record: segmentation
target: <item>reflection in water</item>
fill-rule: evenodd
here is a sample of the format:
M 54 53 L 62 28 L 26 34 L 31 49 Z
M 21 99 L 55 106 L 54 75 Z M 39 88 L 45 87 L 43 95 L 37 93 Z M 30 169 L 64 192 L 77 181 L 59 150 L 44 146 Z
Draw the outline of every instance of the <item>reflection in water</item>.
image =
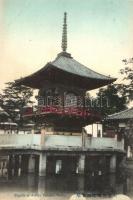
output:
M 65 177 L 58 175 L 54 176 L 40 177 L 33 175 L 14 177 L 7 179 L 5 177 L 1 177 L 0 180 L 0 192 L 7 191 L 17 192 L 42 193 L 47 196 L 52 195 L 63 195 L 67 193 L 82 193 L 86 196 L 103 195 L 110 195 L 122 193 L 131 196 L 133 196 L 133 175 L 118 174 L 110 175 L 88 176 L 69 176 Z

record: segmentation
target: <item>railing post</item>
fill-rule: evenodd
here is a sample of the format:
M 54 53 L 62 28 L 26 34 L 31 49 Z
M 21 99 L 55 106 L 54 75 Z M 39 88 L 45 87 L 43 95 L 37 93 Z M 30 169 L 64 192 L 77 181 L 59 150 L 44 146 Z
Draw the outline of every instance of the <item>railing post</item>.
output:
M 41 144 L 39 145 L 43 146 L 45 141 L 45 129 L 43 129 L 45 128 L 41 129 L 41 142 L 40 140 Z

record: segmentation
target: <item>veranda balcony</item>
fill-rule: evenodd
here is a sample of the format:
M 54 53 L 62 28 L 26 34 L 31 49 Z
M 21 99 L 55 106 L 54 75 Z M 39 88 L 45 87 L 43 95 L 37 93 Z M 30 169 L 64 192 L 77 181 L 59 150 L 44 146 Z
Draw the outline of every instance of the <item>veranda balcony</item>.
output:
M 86 118 L 92 116 L 90 117 L 95 117 L 100 119 L 100 114 L 94 111 L 89 108 L 85 107 L 70 107 L 52 106 L 54 105 L 50 106 L 46 106 L 45 105 L 41 106 L 38 106 L 35 110 L 34 107 L 25 107 L 23 111 L 23 117 L 33 116 L 38 115 L 48 115 L 52 114 L 54 115 L 69 116 L 82 117 Z

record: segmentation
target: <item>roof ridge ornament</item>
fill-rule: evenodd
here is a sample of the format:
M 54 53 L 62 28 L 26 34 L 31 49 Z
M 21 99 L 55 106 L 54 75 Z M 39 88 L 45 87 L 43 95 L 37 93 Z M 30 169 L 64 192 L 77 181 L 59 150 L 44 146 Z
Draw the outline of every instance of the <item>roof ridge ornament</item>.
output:
M 64 12 L 64 21 L 63 26 L 62 39 L 62 45 L 61 45 L 63 52 L 66 52 L 67 46 L 67 14 L 68 13 Z

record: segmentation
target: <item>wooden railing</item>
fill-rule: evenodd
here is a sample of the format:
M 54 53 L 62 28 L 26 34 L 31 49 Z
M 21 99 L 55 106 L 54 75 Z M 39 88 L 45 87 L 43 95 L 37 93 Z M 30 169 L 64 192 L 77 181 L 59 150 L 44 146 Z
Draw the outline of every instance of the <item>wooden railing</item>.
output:
M 87 117 L 91 115 L 92 116 L 96 116 L 100 118 L 100 114 L 96 112 L 89 109 L 90 108 L 78 107 L 68 107 L 52 106 L 38 106 L 36 110 L 37 111 L 32 111 L 35 110 L 31 107 L 28 107 L 24 109 L 23 116 L 37 115 L 44 114 L 50 114 L 67 115 L 71 115 L 76 116 Z

